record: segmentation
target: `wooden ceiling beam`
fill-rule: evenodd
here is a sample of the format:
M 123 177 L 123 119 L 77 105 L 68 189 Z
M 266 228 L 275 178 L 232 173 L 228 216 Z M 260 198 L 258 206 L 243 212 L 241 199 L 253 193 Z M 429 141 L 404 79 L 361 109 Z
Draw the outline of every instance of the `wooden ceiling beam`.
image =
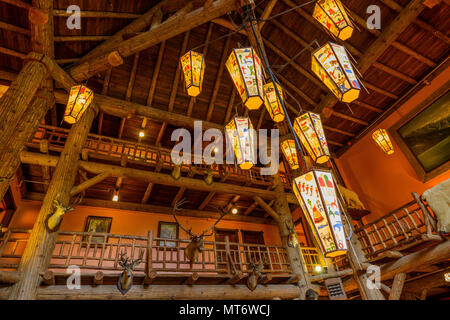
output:
M 366 51 L 359 61 L 358 66 L 359 71 L 364 74 L 370 67 L 398 37 L 406 28 L 411 22 L 415 20 L 420 13 L 425 8 L 422 4 L 422 0 L 412 0 L 407 6 L 379 36 Z M 325 119 L 332 113 L 330 111 L 339 100 L 330 92 L 324 97 L 315 111 L 322 114 Z
M 105 11 L 89 11 L 81 10 L 80 13 L 80 17 L 83 18 L 106 18 L 110 19 L 114 18 L 123 19 L 135 19 L 139 18 L 143 16 L 142 14 L 132 13 Z M 55 9 L 54 12 L 54 16 L 61 17 L 68 17 L 72 15 L 71 11 L 68 14 L 67 10 Z
M 175 19 L 161 23 L 157 28 L 148 31 L 126 40 L 122 40 L 117 38 L 115 42 L 102 51 L 101 56 L 95 58 L 92 54 L 87 58 L 82 59 L 82 62 L 69 69 L 69 72 L 75 80 L 80 81 L 88 78 L 110 67 L 111 63 L 107 60 L 111 53 L 116 52 L 123 58 L 124 58 L 157 44 L 163 41 L 174 37 L 229 12 L 234 10 L 236 4 L 235 0 L 215 0 L 209 8 L 202 7 L 192 11 Z M 122 28 L 120 37 L 125 33 Z
M 342 134 L 343 135 L 349 136 L 350 137 L 354 137 L 355 135 L 355 134 L 342 130 L 332 127 L 325 125 L 323 125 L 323 128 L 326 130 Z
M 228 56 L 228 53 L 231 41 L 231 37 L 227 37 L 224 46 L 222 53 L 221 59 L 219 65 L 219 70 L 218 70 L 212 93 L 209 104 L 206 117 L 206 121 L 210 121 L 212 116 L 218 92 L 220 88 L 223 72 L 225 68 L 225 63 Z
M 82 206 L 100 207 L 113 209 L 133 211 L 146 212 L 153 214 L 161 214 L 172 215 L 173 208 L 168 206 L 164 206 L 147 204 L 143 204 L 119 201 L 117 202 L 108 200 L 104 200 L 89 198 L 83 198 Z M 220 217 L 219 212 L 209 211 L 203 211 L 188 209 L 181 209 L 176 215 L 198 218 L 206 218 L 216 219 Z M 227 214 L 222 220 L 236 221 L 260 224 L 274 224 L 275 222 L 271 219 L 267 219 L 255 217 L 247 217 L 240 215 Z M 25 196 L 26 200 L 42 201 L 45 195 L 46 194 L 28 192 Z
M 0 29 L 6 30 L 19 33 L 24 35 L 26 36 L 30 36 L 30 30 L 13 25 L 5 22 L 0 21 Z
M 220 193 L 252 197 L 257 195 L 263 199 L 273 200 L 277 198 L 277 192 L 252 187 L 242 186 L 225 183 L 215 182 L 209 186 L 201 179 L 197 179 L 185 177 L 181 177 L 177 180 L 173 179 L 170 174 L 159 173 L 119 166 L 94 162 L 79 160 L 78 165 L 89 173 L 98 174 L 105 172 L 110 172 L 112 177 L 123 177 L 131 180 L 144 181 L 169 186 L 184 187 L 190 189 L 209 192 L 214 191 Z M 53 167 L 57 165 L 59 157 L 55 156 L 23 151 L 20 155 L 22 163 L 51 166 Z M 289 203 L 298 203 L 293 194 L 286 194 Z
M 181 71 L 181 67 L 177 67 L 176 70 L 175 75 L 172 86 L 171 87 L 171 93 L 169 98 L 168 111 L 171 112 L 173 111 L 175 101 L 177 93 L 180 80 Z M 181 54 L 184 54 L 187 48 L 187 46 L 190 34 L 190 30 L 189 30 L 185 33 L 181 49 Z M 164 122 L 163 123 L 157 137 L 156 142 L 157 146 L 161 141 L 165 131 L 167 124 L 168 123 Z
M 259 19 L 262 20 L 259 24 L 259 30 L 261 31 L 266 22 L 264 20 L 268 19 L 273 9 L 277 3 L 278 0 L 270 0 L 266 5 L 266 6 L 264 10 Z
M 102 95 L 107 95 L 109 87 L 109 85 L 111 77 L 112 70 L 111 68 L 106 71 L 102 88 Z M 98 134 L 101 135 L 103 124 L 104 111 L 99 111 L 98 130 Z
M 352 117 L 336 111 L 332 111 L 332 115 L 349 121 L 360 124 L 364 126 L 365 126 L 369 125 L 369 123 L 365 121 Z

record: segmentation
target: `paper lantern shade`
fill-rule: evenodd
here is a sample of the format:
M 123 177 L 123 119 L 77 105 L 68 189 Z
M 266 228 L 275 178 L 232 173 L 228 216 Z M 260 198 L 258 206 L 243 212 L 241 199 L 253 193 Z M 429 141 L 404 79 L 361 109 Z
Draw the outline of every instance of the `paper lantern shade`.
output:
M 321 25 L 325 27 L 327 31 L 333 35 L 333 36 L 342 40 L 346 40 L 351 37 L 354 27 L 351 21 L 342 4 L 339 0 L 317 0 L 313 13 L 313 18 L 317 20 Z
M 360 92 L 360 87 L 359 83 L 344 47 L 330 42 L 317 50 L 312 55 L 312 70 L 340 101 L 348 103 L 358 99 Z
M 377 130 L 373 132 L 372 136 L 374 140 L 377 144 L 385 153 L 389 155 L 394 153 L 394 149 L 389 136 L 386 130 L 384 129 L 377 129 Z
M 274 122 L 280 122 L 284 120 L 285 116 L 281 103 L 276 93 L 274 83 L 270 82 L 264 86 L 265 100 L 265 106 L 271 117 Z M 280 94 L 283 100 L 283 91 L 280 85 L 276 84 L 277 89 Z
M 336 193 L 334 180 L 331 172 L 324 170 L 314 170 L 308 172 L 301 176 L 294 179 L 293 188 L 295 194 L 307 218 L 308 222 L 315 232 L 325 256 L 330 258 L 345 254 L 348 250 L 340 209 L 337 198 Z
M 90 89 L 83 85 L 78 85 L 71 88 L 64 116 L 64 121 L 70 124 L 74 124 L 78 121 L 87 109 L 91 103 L 93 99 L 93 93 Z
M 246 48 L 242 48 L 234 49 L 226 62 L 226 67 L 239 94 L 245 106 L 250 110 L 257 110 L 264 102 L 263 77 L 262 78 L 261 62 L 255 51 L 250 47 Z
M 296 170 L 299 168 L 299 164 L 297 151 L 295 143 L 295 140 L 287 139 L 289 140 L 284 140 L 281 145 L 282 151 L 289 165 L 292 170 Z
M 251 123 L 250 119 L 247 117 L 235 117 L 226 125 L 225 129 L 227 137 L 231 143 L 233 148 L 236 159 L 241 169 L 250 169 L 256 162 L 257 158 L 256 153 L 255 132 Z
M 204 76 L 205 67 L 205 63 L 203 55 L 194 51 L 190 51 L 181 57 L 180 62 L 184 77 L 186 89 L 189 96 L 195 96 L 199 95 L 202 89 L 202 85 Z
M 301 142 L 304 147 L 313 160 L 315 162 L 319 164 L 325 163 L 329 160 L 330 154 L 319 114 L 309 112 L 305 112 L 305 113 L 295 119 L 294 126 L 294 130 Z

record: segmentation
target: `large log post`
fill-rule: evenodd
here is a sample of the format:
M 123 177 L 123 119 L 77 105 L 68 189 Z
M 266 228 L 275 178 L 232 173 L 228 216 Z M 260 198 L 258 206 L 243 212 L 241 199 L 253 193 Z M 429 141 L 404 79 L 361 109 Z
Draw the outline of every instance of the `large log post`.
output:
M 18 269 L 23 275 L 20 281 L 13 286 L 10 293 L 9 299 L 34 299 L 36 298 L 40 277 L 40 273 L 45 272 L 50 261 L 52 252 L 56 241 L 57 233 L 49 233 L 45 226 L 46 216 L 54 210 L 53 201 L 58 200 L 63 206 L 69 206 L 70 192 L 74 185 L 78 167 L 77 163 L 83 146 L 85 142 L 94 118 L 98 110 L 94 103 L 93 103 L 78 122 L 74 124 L 67 138 L 64 149 L 61 154 L 52 179 L 33 228 L 25 250 L 22 256 Z
M 50 76 L 49 58 L 41 54 L 31 52 L 27 57 L 25 61 L 27 61 L 25 65 L 15 80 L 14 80 L 9 88 L 0 99 L 0 149 L 7 145 L 8 139 L 16 133 L 11 129 L 16 127 L 20 119 L 29 105 L 39 87 L 40 87 L 44 79 Z
M 278 224 L 279 226 L 282 243 L 285 248 L 290 262 L 292 273 L 301 275 L 301 279 L 298 283 L 300 290 L 300 299 L 304 300 L 306 296 L 306 291 L 312 287 L 309 277 L 305 270 L 300 252 L 298 248 L 289 247 L 287 243 L 289 232 L 287 226 L 292 226 L 293 222 L 283 185 L 278 174 L 274 175 L 275 191 L 278 196 L 274 204 L 274 209 L 277 213 L 279 217 Z
M 16 127 L 10 131 L 14 133 L 4 146 L 4 151 L 0 153 L 0 180 L 0 201 L 2 200 L 10 184 L 10 182 L 20 164 L 20 153 L 23 149 L 26 142 L 29 141 L 32 136 L 36 131 L 41 121 L 44 117 L 46 113 L 55 103 L 54 96 L 47 90 L 39 90 L 33 101 L 28 108 Z

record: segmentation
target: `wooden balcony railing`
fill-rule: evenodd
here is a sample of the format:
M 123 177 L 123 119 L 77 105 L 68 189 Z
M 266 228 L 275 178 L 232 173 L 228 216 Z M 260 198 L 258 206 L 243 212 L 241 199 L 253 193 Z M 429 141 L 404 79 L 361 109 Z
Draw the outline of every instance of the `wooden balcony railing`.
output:
M 122 156 L 126 156 L 128 161 L 137 163 L 148 166 L 155 167 L 159 164 L 164 168 L 170 170 L 174 167 L 171 161 L 171 150 L 141 143 L 93 134 L 89 134 L 84 147 L 84 152 L 88 152 L 89 156 L 104 159 L 115 159 L 120 160 Z M 227 177 L 227 179 L 233 181 L 233 179 L 240 182 L 245 181 L 254 185 L 269 186 L 272 182 L 270 176 L 261 175 L 259 168 L 255 167 L 250 170 L 243 170 L 236 166 L 232 165 L 219 165 L 194 164 L 182 166 L 182 171 L 187 172 L 190 170 L 203 175 L 206 171 L 213 170 L 215 178 L 220 178 Z M 41 125 L 27 146 L 32 147 L 38 147 L 41 140 L 46 138 L 49 142 L 49 149 L 55 151 L 62 151 L 69 132 L 67 129 L 45 125 Z M 280 173 L 280 179 L 289 189 L 291 182 L 291 177 L 284 173 Z
M 365 225 L 355 231 L 358 235 L 360 241 L 367 258 L 373 260 L 388 251 L 397 251 L 405 249 L 425 240 L 436 238 L 436 224 L 434 215 L 423 203 L 415 192 L 412 193 L 414 200 L 376 220 Z
M 247 272 L 247 267 L 250 262 L 264 261 L 264 273 L 281 274 L 291 274 L 291 269 L 285 248 L 281 246 L 234 243 L 230 242 L 204 241 L 204 249 L 191 269 L 189 263 L 184 254 L 184 249 L 191 241 L 184 239 L 166 239 L 153 237 L 151 231 L 145 236 L 135 236 L 112 234 L 65 231 L 60 231 L 58 235 L 50 264 L 48 269 L 65 269 L 74 265 L 83 270 L 101 270 L 107 273 L 120 270 L 120 253 L 125 253 L 131 259 L 136 259 L 139 255 L 140 250 L 144 251 L 144 261 L 135 268 L 136 272 L 156 271 L 160 273 L 181 273 L 192 272 L 214 274 L 231 274 L 237 271 Z M 27 242 L 31 230 L 9 229 L 0 239 L 0 269 L 16 269 L 19 263 Z M 319 262 L 318 252 L 313 248 L 304 248 L 306 252 L 307 268 L 311 271 Z

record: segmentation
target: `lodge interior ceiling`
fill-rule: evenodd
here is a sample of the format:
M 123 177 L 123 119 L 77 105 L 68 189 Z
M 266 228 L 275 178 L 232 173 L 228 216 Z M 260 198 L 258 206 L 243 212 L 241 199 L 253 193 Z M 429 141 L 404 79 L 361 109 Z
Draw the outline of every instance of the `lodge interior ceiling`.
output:
M 228 16 L 224 15 L 126 58 L 122 64 L 90 78 L 87 85 L 97 93 L 208 121 L 223 126 L 237 110 L 241 115 L 246 112 L 225 69 L 224 62 L 233 47 L 249 44 L 244 30 L 224 38 L 234 28 Z M 450 19 L 449 1 L 443 1 L 431 8 L 425 7 L 417 17 L 409 18 L 405 11 L 410 0 L 348 0 L 344 1 L 359 29 L 344 44 L 356 59 L 361 62 L 377 39 L 382 39 L 392 23 L 406 23 L 405 28 L 391 44 L 381 48 L 383 53 L 365 68 L 363 79 L 371 94 L 362 91 L 360 98 L 349 105 L 336 103 L 324 123 L 327 138 L 332 152 L 339 155 L 365 130 L 385 113 L 416 85 L 423 85 L 422 80 L 434 70 L 448 63 Z M 304 110 L 320 111 L 329 92 L 310 70 L 311 59 L 308 50 L 292 61 L 294 56 L 315 39 L 321 44 L 332 40 L 322 27 L 313 21 L 311 15 L 314 5 L 310 4 L 266 22 L 260 28 L 268 58 L 275 72 L 279 66 L 289 63 L 278 75 L 282 85 L 290 93 L 286 97 L 292 119 L 298 114 L 299 103 Z M 154 6 L 160 1 L 142 1 L 99 0 L 95 1 L 54 0 L 54 55 L 58 63 L 67 70 L 80 58 Z M 121 202 L 170 207 L 174 198 L 188 197 L 190 209 L 211 211 L 206 204 L 222 207 L 234 201 L 240 209 L 240 215 L 259 218 L 268 218 L 268 214 L 256 204 L 252 197 L 195 190 L 186 191 L 179 187 L 155 185 L 140 181 L 110 177 L 86 191 L 85 197 L 94 200 L 110 202 L 114 186 L 120 185 Z M 8 85 L 21 68 L 25 56 L 34 46 L 26 10 L 10 4 L 5 0 L 0 0 L 0 84 Z M 121 143 L 138 143 L 159 148 L 171 149 L 174 143 L 169 140 L 176 126 L 149 118 L 136 117 L 123 118 L 100 113 L 94 122 L 91 134 L 116 139 Z M 180 55 L 194 47 L 206 55 L 206 69 L 202 93 L 195 99 L 190 98 L 185 91 L 178 66 Z M 22 164 L 20 175 L 24 181 L 22 191 L 37 200 L 45 190 L 52 171 L 36 165 Z M 65 105 L 58 104 L 46 117 L 47 139 L 51 136 L 58 140 L 50 141 L 49 154 L 58 154 L 58 145 L 64 142 L 64 131 L 70 126 L 61 123 Z M 294 0 L 255 0 L 257 16 L 271 17 L 306 1 Z M 66 8 L 74 4 L 82 8 L 81 30 L 66 28 Z M 381 30 L 369 30 L 366 25 L 366 7 L 376 4 L 381 8 Z M 274 124 L 265 110 L 248 112 L 255 127 L 271 129 Z M 173 0 L 163 7 L 162 22 L 186 5 L 186 1 Z M 157 164 L 143 165 L 129 161 L 128 166 L 170 174 L 170 169 Z M 230 178 L 229 183 L 270 189 L 270 184 L 260 184 L 249 181 L 234 181 Z M 182 176 L 203 179 L 202 175 L 194 170 L 185 170 Z M 41 151 L 39 139 L 27 145 L 31 151 Z M 205 0 L 194 0 L 191 9 L 203 7 Z M 93 176 L 80 171 L 80 182 Z M 214 180 L 225 182 L 229 177 L 220 174 Z M 138 133 L 145 124 L 145 137 L 140 139 Z M 110 161 L 93 157 L 91 161 Z

